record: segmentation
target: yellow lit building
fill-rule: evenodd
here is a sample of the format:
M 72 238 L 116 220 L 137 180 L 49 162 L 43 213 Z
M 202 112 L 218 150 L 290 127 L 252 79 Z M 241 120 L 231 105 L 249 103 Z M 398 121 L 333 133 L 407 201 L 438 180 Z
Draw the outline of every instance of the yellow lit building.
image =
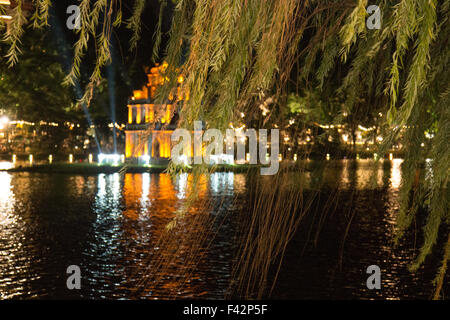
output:
M 170 94 L 169 99 L 163 104 L 155 104 L 155 96 L 157 88 L 165 81 L 163 74 L 167 67 L 167 63 L 158 64 L 154 67 L 147 70 L 148 82 L 139 90 L 133 91 L 133 95 L 128 102 L 128 121 L 125 132 L 126 137 L 125 150 L 125 155 L 128 161 L 137 162 L 147 162 L 151 159 L 162 160 L 171 158 L 171 134 L 176 127 L 177 117 L 176 107 L 178 102 L 185 98 L 181 89 L 181 84 L 183 81 L 183 77 L 179 76 L 176 90 L 176 94 Z

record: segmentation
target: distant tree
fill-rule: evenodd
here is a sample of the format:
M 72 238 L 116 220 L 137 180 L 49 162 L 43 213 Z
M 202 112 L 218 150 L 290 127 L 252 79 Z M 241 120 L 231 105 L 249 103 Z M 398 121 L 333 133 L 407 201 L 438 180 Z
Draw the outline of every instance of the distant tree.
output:
M 45 34 L 36 31 L 27 33 L 22 40 L 23 52 L 20 66 L 9 67 L 5 59 L 0 59 L 0 89 L 2 93 L 0 96 L 0 105 L 9 112 L 15 114 L 17 118 L 29 121 L 53 121 L 57 122 L 70 121 L 75 121 L 80 118 L 80 113 L 73 109 L 74 101 L 72 92 L 72 88 L 61 85 L 65 75 L 58 60 L 58 54 L 56 50 L 49 45 Z M 3 53 L 8 45 L 4 43 L 0 43 L 0 49 Z

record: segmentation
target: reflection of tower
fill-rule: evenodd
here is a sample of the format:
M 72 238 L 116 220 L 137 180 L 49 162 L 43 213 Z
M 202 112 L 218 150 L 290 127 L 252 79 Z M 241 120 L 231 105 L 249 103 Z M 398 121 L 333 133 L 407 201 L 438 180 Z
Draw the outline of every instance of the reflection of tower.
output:
M 171 135 L 176 126 L 177 119 L 175 107 L 177 103 L 185 98 L 181 86 L 183 79 L 182 75 L 178 77 L 178 85 L 176 92 L 172 92 L 164 104 L 155 104 L 156 92 L 157 88 L 166 81 L 163 74 L 167 67 L 167 62 L 161 65 L 157 64 L 156 66 L 147 71 L 148 81 L 140 90 L 135 90 L 132 97 L 128 102 L 128 123 L 125 131 L 126 135 L 126 141 L 125 154 L 127 159 L 133 161 L 139 161 L 139 159 L 168 159 L 171 155 Z

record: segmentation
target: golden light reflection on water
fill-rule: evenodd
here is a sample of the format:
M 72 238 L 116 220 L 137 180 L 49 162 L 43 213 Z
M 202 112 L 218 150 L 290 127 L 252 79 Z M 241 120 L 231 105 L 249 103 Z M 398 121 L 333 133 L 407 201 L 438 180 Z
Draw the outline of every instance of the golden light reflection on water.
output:
M 142 208 L 145 213 L 147 212 L 148 205 L 149 207 L 151 203 L 149 199 L 150 186 L 151 176 L 149 173 L 143 173 L 142 176 L 142 186 L 141 205 Z
M 13 211 L 15 200 L 13 189 L 11 183 L 12 177 L 9 173 L 5 172 L 0 172 L 0 225 L 6 225 L 11 224 L 14 218 Z
M 16 197 L 13 181 L 13 176 L 6 172 L 0 172 L 0 266 L 0 299 L 7 299 L 19 297 L 27 291 L 24 285 L 33 275 L 28 274 L 30 263 L 29 259 L 25 258 L 23 254 L 26 250 L 24 243 L 24 237 L 20 219 L 15 213 Z M 14 283 L 14 288 L 7 290 L 2 288 L 9 288 Z M 18 276 L 24 274 L 23 279 Z
M 401 183 L 401 165 L 403 161 L 403 159 L 393 159 L 392 164 L 391 172 L 390 183 L 392 188 L 397 189 L 400 187 Z
M 383 160 L 376 162 L 372 159 L 363 159 L 359 160 L 341 160 L 329 161 L 318 166 L 314 165 L 312 161 L 303 161 L 302 170 L 285 173 L 291 177 L 299 189 L 308 190 L 319 190 L 323 187 L 341 190 L 373 190 L 378 188 L 389 187 L 398 189 L 401 183 L 401 167 L 402 159 L 394 159 L 393 161 Z M 265 180 L 271 181 L 270 177 Z
M 181 295 L 185 297 L 197 297 L 209 294 L 208 290 L 202 283 L 205 276 L 202 270 L 196 267 L 205 259 L 208 252 L 206 243 L 211 240 L 211 232 L 215 232 L 212 226 L 216 218 L 211 215 L 213 208 L 213 202 L 208 193 L 214 194 L 220 198 L 221 190 L 226 196 L 229 191 L 234 189 L 234 174 L 226 173 L 217 173 L 209 175 L 202 175 L 196 178 L 192 175 L 184 173 L 173 177 L 168 174 L 151 175 L 147 174 L 125 174 L 123 184 L 123 199 L 124 205 L 123 216 L 133 221 L 150 221 L 143 229 L 128 228 L 127 223 L 123 226 L 126 236 L 132 238 L 137 242 L 141 241 L 145 234 L 151 237 L 154 248 L 149 253 L 148 249 L 140 249 L 132 255 L 124 254 L 134 260 L 128 263 L 134 267 L 127 269 L 127 278 L 138 279 L 133 297 L 139 297 L 143 296 L 176 297 Z M 189 206 L 185 209 L 187 214 L 183 219 L 179 220 L 173 229 L 168 230 L 166 225 L 176 217 L 176 213 L 186 202 Z M 196 191 L 198 198 L 193 202 L 187 202 L 188 192 Z M 145 258 L 136 261 L 135 257 L 140 251 Z
M 357 184 L 357 190 L 372 189 L 378 188 L 383 186 L 383 160 L 376 162 L 370 159 L 366 159 L 362 160 L 359 160 L 358 164 L 358 168 L 356 170 Z
M 229 279 L 229 265 L 233 259 L 230 239 L 234 229 L 227 223 L 223 231 L 218 232 L 217 225 L 222 225 L 222 216 L 217 217 L 218 212 L 227 212 L 237 194 L 246 197 L 247 188 L 256 182 L 244 174 L 224 173 L 220 172 L 202 176 L 197 180 L 190 174 L 185 173 L 174 177 L 167 174 L 101 174 L 97 176 L 62 176 L 0 173 L 0 239 L 6 239 L 7 244 L 0 249 L 3 270 L 0 270 L 0 297 L 26 296 L 25 292 L 41 297 L 48 288 L 38 286 L 30 288 L 29 283 L 41 278 L 46 271 L 39 269 L 42 256 L 56 263 L 64 263 L 68 260 L 54 255 L 46 257 L 46 252 L 55 247 L 80 252 L 90 278 L 85 286 L 94 288 L 86 297 L 157 297 L 161 298 L 176 297 L 192 298 L 218 296 Z M 389 187 L 388 196 L 378 218 L 369 205 L 375 196 L 369 193 L 363 199 L 351 198 L 366 216 L 367 221 L 378 221 L 376 227 L 387 238 L 391 237 L 398 206 L 396 193 L 390 192 L 401 184 L 401 160 L 394 160 L 389 167 L 373 166 L 373 161 L 360 162 L 352 165 L 347 162 L 332 162 L 318 175 L 313 171 L 307 171 L 303 174 L 289 173 L 294 186 L 304 183 L 315 190 L 327 185 L 338 190 L 372 190 L 371 179 L 374 175 L 375 187 Z M 166 227 L 187 200 L 191 190 L 196 190 L 200 199 L 190 204 L 186 215 L 169 233 Z M 67 227 L 68 234 L 58 235 L 58 228 L 51 229 L 55 234 L 36 234 L 35 230 L 44 229 L 56 222 L 64 226 L 66 221 L 75 222 L 75 227 Z M 387 244 L 371 243 L 370 232 L 366 232 L 368 241 L 364 244 L 368 250 L 389 251 Z M 64 239 L 78 233 L 82 235 L 67 246 Z M 394 293 L 387 298 L 396 298 L 394 287 L 401 283 L 393 281 L 387 284 Z M 215 232 L 221 237 L 215 247 L 210 244 Z M 397 271 L 404 256 L 395 256 Z M 263 183 L 270 182 L 270 177 L 257 180 Z M 81 248 L 72 249 L 73 243 L 80 244 Z M 79 201 L 84 205 L 73 208 Z M 48 205 L 56 214 L 49 213 Z M 61 198 L 54 199 L 54 194 Z
M 138 209 L 139 204 L 142 204 L 142 196 L 144 193 L 143 186 L 144 188 L 143 180 L 143 176 L 139 174 L 125 174 L 124 187 L 123 193 L 124 191 L 125 210 L 123 211 L 123 215 L 130 219 L 137 220 L 140 213 Z
M 137 220 L 139 213 L 150 213 L 157 209 L 160 216 L 167 212 L 166 217 L 172 216 L 176 211 L 186 200 L 190 192 L 196 192 L 199 199 L 205 198 L 210 191 L 214 196 L 233 195 L 235 188 L 239 193 L 245 190 L 245 176 L 241 174 L 227 173 L 221 172 L 208 175 L 202 175 L 196 178 L 188 173 L 182 173 L 172 177 L 168 174 L 151 175 L 147 173 L 141 174 L 127 174 L 124 176 L 123 191 L 123 199 L 125 203 L 124 215 Z M 107 194 L 106 190 L 107 186 L 106 175 L 100 174 L 98 182 L 98 192 L 97 197 L 99 200 L 104 199 Z
M 86 184 L 86 180 L 84 176 L 76 176 L 71 180 L 73 180 L 73 184 L 75 187 L 75 191 L 78 196 L 83 195 L 85 191 Z

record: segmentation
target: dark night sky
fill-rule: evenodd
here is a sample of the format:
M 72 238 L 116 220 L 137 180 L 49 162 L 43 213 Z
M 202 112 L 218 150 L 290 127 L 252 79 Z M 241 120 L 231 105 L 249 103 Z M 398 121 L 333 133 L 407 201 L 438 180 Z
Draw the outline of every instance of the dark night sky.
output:
M 114 78 L 115 95 L 116 105 L 116 118 L 118 122 L 124 122 L 126 118 L 126 102 L 133 90 L 141 87 L 146 82 L 146 77 L 143 71 L 144 66 L 149 66 L 153 64 L 151 60 L 152 56 L 153 42 L 153 37 L 158 19 L 159 11 L 159 0 L 152 0 L 147 2 L 142 18 L 141 41 L 139 41 L 137 50 L 129 51 L 129 40 L 132 34 L 131 30 L 126 28 L 124 22 L 120 28 L 115 28 L 112 38 L 112 57 L 113 61 L 111 66 L 105 68 L 103 75 L 106 79 Z M 68 6 L 77 3 L 75 0 L 60 0 L 54 2 L 51 10 L 50 25 L 48 31 L 48 38 L 57 49 L 60 57 L 60 62 L 66 72 L 70 67 L 72 59 L 72 47 L 77 38 L 76 34 L 66 27 L 66 21 L 69 16 L 66 12 Z M 92 71 L 93 63 L 95 60 L 95 53 L 93 49 L 93 42 L 90 38 L 90 49 L 83 62 L 81 83 L 83 87 Z M 167 32 L 170 27 L 172 6 L 170 0 L 165 10 L 163 26 L 163 34 Z M 132 4 L 127 0 L 122 1 L 123 21 L 130 17 L 132 10 Z M 109 113 L 109 103 L 101 103 L 104 112 Z M 167 37 L 163 36 L 161 47 L 164 50 Z

